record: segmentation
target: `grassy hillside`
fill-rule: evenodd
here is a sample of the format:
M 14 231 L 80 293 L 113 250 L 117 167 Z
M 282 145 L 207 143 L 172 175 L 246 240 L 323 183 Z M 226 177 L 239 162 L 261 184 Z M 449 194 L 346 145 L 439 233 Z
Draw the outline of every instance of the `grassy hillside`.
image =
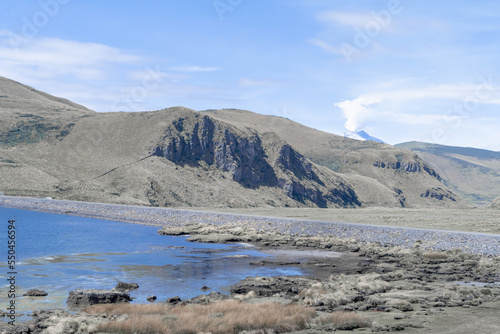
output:
M 500 195 L 500 152 L 472 148 L 448 146 L 418 142 L 409 142 L 396 145 L 398 147 L 406 148 L 415 152 L 433 167 L 441 176 L 448 187 L 470 201 L 478 205 L 484 205 Z
M 236 126 L 253 128 L 262 133 L 273 132 L 297 149 L 302 154 L 313 162 L 339 174 L 352 185 L 362 203 L 368 206 L 387 206 L 400 207 L 429 206 L 446 203 L 456 205 L 467 206 L 462 199 L 450 193 L 441 181 L 439 175 L 416 154 L 407 150 L 371 141 L 359 141 L 316 130 L 284 118 L 257 114 L 249 111 L 230 109 L 204 111 L 203 113 Z M 435 199 L 440 197 L 443 201 L 439 202 Z
M 1 79 L 0 84 L 0 100 L 0 191 L 10 195 L 43 196 L 67 199 L 115 203 L 163 206 L 222 207 L 350 207 L 369 206 L 406 207 L 467 207 L 467 203 L 447 189 L 435 172 L 414 153 L 387 145 L 348 139 L 312 129 L 283 118 L 261 115 L 242 110 L 196 111 L 181 107 L 141 113 L 96 113 L 69 101 L 51 96 L 7 79 Z

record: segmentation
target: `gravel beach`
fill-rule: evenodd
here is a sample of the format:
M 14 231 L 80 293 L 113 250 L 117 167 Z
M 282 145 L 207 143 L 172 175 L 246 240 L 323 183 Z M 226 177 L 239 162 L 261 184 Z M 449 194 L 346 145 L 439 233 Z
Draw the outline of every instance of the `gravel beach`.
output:
M 5 207 L 79 216 L 156 226 L 160 227 L 173 226 L 182 226 L 188 224 L 208 224 L 228 227 L 247 226 L 259 231 L 297 236 L 332 236 L 345 239 L 352 239 L 362 242 L 370 242 L 390 246 L 399 246 L 405 248 L 413 248 L 417 242 L 422 249 L 440 250 L 460 249 L 469 253 L 487 256 L 500 256 L 500 235 L 469 232 L 460 232 L 387 226 L 381 226 L 336 222 L 329 222 L 295 219 L 208 212 L 174 209 L 120 205 L 33 198 L 0 196 L 0 206 Z
M 265 252 L 275 255 L 275 259 L 249 262 L 249 266 L 262 266 L 277 267 L 293 263 L 310 274 L 299 276 L 247 277 L 231 287 L 231 295 L 210 292 L 182 301 L 171 290 L 172 298 L 154 303 L 170 312 L 183 305 L 214 307 L 223 301 L 245 305 L 275 303 L 273 308 L 292 305 L 308 308 L 315 315 L 305 323 L 303 330 L 290 333 L 348 333 L 355 329 L 369 332 L 442 333 L 469 334 L 474 327 L 486 333 L 499 332 L 498 313 L 500 309 L 500 235 L 349 223 L 330 222 L 226 213 L 79 202 L 44 199 L 0 196 L 0 207 L 23 209 L 157 226 L 161 235 L 189 235 L 188 241 L 221 243 L 228 242 L 252 243 Z M 65 310 L 43 310 L 33 313 L 33 320 L 11 328 L 0 325 L 0 333 L 99 333 L 99 328 L 110 327 L 109 333 L 114 333 L 113 326 L 122 326 L 122 317 L 114 316 L 121 304 L 106 304 L 110 311 L 104 315 L 101 309 L 89 309 L 73 314 Z M 130 324 L 126 323 L 132 334 L 135 322 L 132 308 L 123 317 L 131 317 Z M 140 313 L 149 310 L 149 305 L 138 305 Z M 346 322 L 337 317 L 347 317 Z

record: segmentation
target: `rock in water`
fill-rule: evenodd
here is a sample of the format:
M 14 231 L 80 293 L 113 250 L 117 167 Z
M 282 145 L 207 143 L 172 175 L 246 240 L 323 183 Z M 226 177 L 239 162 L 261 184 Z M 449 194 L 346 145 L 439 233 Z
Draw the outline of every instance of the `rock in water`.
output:
M 79 289 L 70 292 L 67 301 L 68 306 L 73 307 L 78 307 L 92 305 L 96 304 L 119 303 L 127 303 L 131 301 L 131 297 L 128 293 L 116 291 L 109 290 L 93 289 Z
M 151 295 L 147 297 L 147 301 L 150 302 L 154 302 L 157 298 L 157 296 L 153 295 Z
M 137 283 L 132 283 L 118 282 L 115 288 L 115 290 L 123 292 L 127 292 L 131 291 L 136 290 L 140 287 L 139 286 Z
M 35 289 L 30 289 L 32 290 L 28 290 L 23 296 L 27 296 L 36 297 L 46 296 L 49 294 L 46 292 L 41 290 Z
M 172 304 L 175 305 L 181 302 L 182 301 L 180 297 L 176 296 L 174 297 L 168 298 L 167 301 L 168 304 Z

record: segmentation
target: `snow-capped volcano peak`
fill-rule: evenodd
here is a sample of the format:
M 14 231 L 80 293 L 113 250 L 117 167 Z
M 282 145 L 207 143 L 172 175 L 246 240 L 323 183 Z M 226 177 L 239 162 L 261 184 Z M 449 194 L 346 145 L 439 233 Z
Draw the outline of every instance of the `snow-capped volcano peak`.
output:
M 355 132 L 351 131 L 348 131 L 343 134 L 344 137 L 353 139 L 365 141 L 366 140 L 377 141 L 375 142 L 386 143 L 380 139 L 371 136 L 367 133 L 364 131 L 359 131 Z

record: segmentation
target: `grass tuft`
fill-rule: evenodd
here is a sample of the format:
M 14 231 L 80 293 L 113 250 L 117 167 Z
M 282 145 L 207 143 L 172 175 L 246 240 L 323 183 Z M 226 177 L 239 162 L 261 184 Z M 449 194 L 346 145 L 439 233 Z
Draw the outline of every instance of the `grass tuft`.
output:
M 371 327 L 373 321 L 358 314 L 351 312 L 335 312 L 333 313 L 318 319 L 317 322 L 323 325 L 328 324 L 334 324 L 336 328 L 340 330 L 354 330 L 352 329 Z
M 119 304 L 113 305 L 96 305 L 86 308 L 85 312 L 93 314 L 105 314 L 112 319 L 118 319 L 127 313 L 128 318 L 121 320 L 112 320 L 99 326 L 98 330 L 103 333 L 138 334 L 154 333 L 181 334 L 206 332 L 225 334 L 239 333 L 243 331 L 262 331 L 268 333 L 281 333 L 304 329 L 315 314 L 315 310 L 294 304 L 284 306 L 277 303 L 248 304 L 233 300 L 228 300 L 206 305 L 184 305 L 180 306 Z

